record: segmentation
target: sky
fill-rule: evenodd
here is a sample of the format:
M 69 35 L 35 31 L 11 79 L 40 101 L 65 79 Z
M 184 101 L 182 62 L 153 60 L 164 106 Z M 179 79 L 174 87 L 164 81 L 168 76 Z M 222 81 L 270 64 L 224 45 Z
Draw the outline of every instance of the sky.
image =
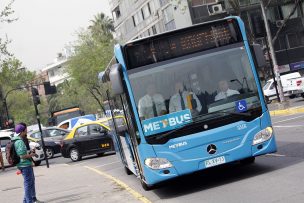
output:
M 18 18 L 18 20 L 9 24 L 0 24 L 0 36 L 2 37 L 6 34 L 12 41 L 9 47 L 9 51 L 13 53 L 23 64 L 23 65 L 30 70 L 42 70 L 47 64 L 51 64 L 57 56 L 67 44 L 76 40 L 77 38 L 76 32 L 80 30 L 80 28 L 86 28 L 97 13 L 103 12 L 110 17 L 111 13 L 108 0 L 15 0 L 12 7 L 15 12 L 13 16 Z M 0 0 L 0 10 L 2 10 L 4 6 L 10 0 Z

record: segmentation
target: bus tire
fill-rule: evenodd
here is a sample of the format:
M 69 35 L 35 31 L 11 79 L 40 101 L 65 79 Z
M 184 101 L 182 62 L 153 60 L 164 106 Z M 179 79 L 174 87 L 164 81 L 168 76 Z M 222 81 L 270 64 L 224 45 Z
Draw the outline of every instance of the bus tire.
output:
M 250 157 L 245 159 L 244 159 L 239 162 L 244 165 L 250 164 L 253 164 L 255 161 L 255 157 Z
M 148 191 L 153 189 L 153 185 L 149 185 L 142 180 L 142 178 L 140 178 L 141 183 L 142 187 L 145 191 Z
M 125 165 L 124 167 L 125 172 L 127 175 L 131 175 L 132 174 L 132 170 L 131 172 Z

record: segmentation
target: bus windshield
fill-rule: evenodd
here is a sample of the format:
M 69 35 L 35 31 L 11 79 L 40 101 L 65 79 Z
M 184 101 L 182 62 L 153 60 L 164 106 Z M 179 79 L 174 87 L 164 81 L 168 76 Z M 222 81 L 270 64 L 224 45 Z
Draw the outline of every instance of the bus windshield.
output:
M 247 112 L 261 106 L 259 99 L 257 88 L 253 73 L 250 66 L 248 56 L 242 42 L 236 44 L 227 46 L 224 48 L 219 48 L 182 57 L 129 70 L 129 77 L 142 127 L 145 136 L 156 135 L 168 131 L 182 127 L 186 124 L 190 124 L 202 116 L 216 112 Z

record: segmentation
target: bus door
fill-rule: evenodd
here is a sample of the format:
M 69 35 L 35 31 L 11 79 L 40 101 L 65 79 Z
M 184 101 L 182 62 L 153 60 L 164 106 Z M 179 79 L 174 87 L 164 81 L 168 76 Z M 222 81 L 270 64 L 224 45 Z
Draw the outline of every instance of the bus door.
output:
M 125 162 L 126 166 L 132 173 L 137 174 L 135 166 L 135 162 L 133 149 L 129 133 L 125 131 L 124 136 L 121 132 L 119 137 L 121 141 L 121 145 L 122 151 L 125 157 Z
M 125 112 L 125 107 L 123 107 L 123 103 L 122 98 L 118 97 L 116 97 L 116 99 L 111 102 L 110 106 L 112 113 L 112 118 L 114 118 L 115 122 L 115 126 L 112 127 L 116 130 L 115 136 L 116 134 L 116 141 L 119 148 L 120 155 L 125 165 L 130 171 L 136 175 L 137 175 L 137 162 L 135 158 L 134 143 L 132 137 L 135 134 L 132 127 L 130 126 L 133 126 L 128 123 L 129 117 Z M 115 109 L 120 109 L 122 113 L 122 114 L 115 115 L 114 112 Z

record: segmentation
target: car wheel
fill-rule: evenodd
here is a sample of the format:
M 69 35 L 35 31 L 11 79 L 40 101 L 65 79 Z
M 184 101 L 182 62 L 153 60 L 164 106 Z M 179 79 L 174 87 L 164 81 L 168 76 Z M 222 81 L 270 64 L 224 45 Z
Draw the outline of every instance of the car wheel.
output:
M 37 161 L 34 161 L 34 165 L 37 166 L 39 166 L 41 164 L 41 160 Z
M 124 168 L 125 172 L 127 175 L 131 175 L 132 173 L 132 171 L 128 170 L 130 169 L 125 166 Z
M 48 147 L 44 150 L 46 150 L 46 154 L 48 159 L 50 159 L 54 157 L 54 150 L 51 148 Z
M 97 153 L 97 156 L 100 157 L 104 155 L 104 153 Z
M 292 99 L 296 98 L 296 95 L 290 95 L 289 98 Z
M 300 95 L 302 96 L 303 99 L 304 97 L 304 93 Z
M 255 161 L 255 157 L 250 157 L 245 159 L 244 159 L 239 162 L 244 165 L 250 164 L 253 164 Z
M 273 101 L 268 99 L 270 98 L 269 97 L 265 96 L 266 103 L 269 104 Z
M 78 150 L 79 149 L 73 148 L 70 150 L 70 157 L 73 162 L 80 161 L 82 157 L 81 156 Z

